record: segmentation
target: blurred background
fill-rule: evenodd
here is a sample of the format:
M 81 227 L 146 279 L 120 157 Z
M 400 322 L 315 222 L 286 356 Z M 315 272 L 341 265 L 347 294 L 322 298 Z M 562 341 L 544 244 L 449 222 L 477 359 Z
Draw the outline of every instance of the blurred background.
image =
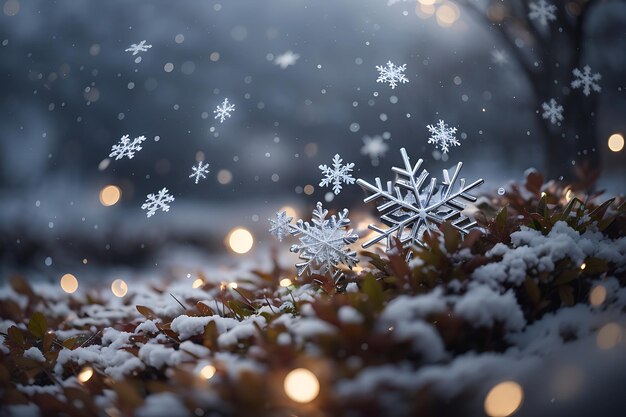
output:
M 202 265 L 240 266 L 270 244 L 287 253 L 288 244 L 279 245 L 267 232 L 267 218 L 286 206 L 291 214 L 308 220 L 316 200 L 334 210 L 348 207 L 357 221 L 373 209 L 362 204 L 363 192 L 356 186 L 348 186 L 336 197 L 320 186 L 320 164 L 330 164 L 335 153 L 356 164 L 355 177 L 392 179 L 391 167 L 400 163 L 399 149 L 404 146 L 414 159 L 421 157 L 434 177 L 462 159 L 466 179 L 485 178 L 482 193 L 494 192 L 533 167 L 554 178 L 601 172 L 595 188 L 622 193 L 626 159 L 622 138 L 626 130 L 626 1 L 558 1 L 559 19 L 546 29 L 522 22 L 526 14 L 501 2 L 354 0 L 125 1 L 77 2 L 73 0 L 0 0 L 0 273 L 3 280 L 13 273 L 55 282 L 68 270 L 83 279 L 99 281 L 130 271 L 163 271 L 166 265 L 184 265 L 182 274 Z M 443 156 L 427 143 L 429 125 L 441 119 L 458 128 L 460 146 Z M 587 97 L 569 88 L 572 68 L 585 65 L 602 74 L 602 92 Z M 148 218 L 140 208 L 146 196 L 166 186 L 176 199 L 168 212 Z M 405 66 L 409 82 L 394 89 L 377 82 L 376 67 L 389 61 Z M 148 138 L 133 159 L 107 159 L 113 145 L 124 135 Z M 553 96 L 566 105 L 564 126 L 548 126 L 541 118 L 541 103 Z M 224 124 L 214 119 L 213 110 L 226 98 L 237 107 Z M 202 159 L 211 165 L 208 177 L 196 184 L 189 177 L 192 166 Z M 374 158 L 363 150 L 364 143 L 373 140 L 387 150 Z M 135 56 L 124 49 L 143 40 L 153 47 Z M 251 233 L 235 235 L 243 242 L 229 242 L 230 233 L 240 227 Z M 508 40 L 499 27 L 510 28 Z

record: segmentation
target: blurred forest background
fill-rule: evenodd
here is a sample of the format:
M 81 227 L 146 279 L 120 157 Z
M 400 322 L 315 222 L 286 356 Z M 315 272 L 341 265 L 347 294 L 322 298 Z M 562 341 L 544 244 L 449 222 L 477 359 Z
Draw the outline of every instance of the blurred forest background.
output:
M 510 21 L 510 45 L 498 30 L 512 12 L 486 1 L 466 4 L 462 1 L 314 0 L 145 1 L 1 0 L 0 27 L 0 280 L 19 270 L 32 278 L 56 279 L 67 270 L 100 280 L 102 270 L 160 266 L 168 256 L 181 263 L 223 254 L 226 233 L 238 225 L 252 230 L 258 245 L 269 240 L 266 218 L 287 204 L 306 220 L 315 201 L 324 201 L 328 189 L 318 187 L 321 175 L 317 165 L 330 163 L 335 152 L 356 165 L 356 176 L 391 178 L 390 167 L 398 164 L 400 146 L 424 160 L 434 176 L 462 159 L 465 178 L 485 178 L 484 192 L 493 192 L 511 180 L 521 180 L 526 169 L 532 166 L 554 177 L 573 177 L 568 167 L 588 159 L 602 172 L 596 187 L 614 193 L 623 192 L 626 152 L 611 152 L 606 143 L 611 134 L 626 132 L 626 2 L 617 0 L 554 2 L 572 23 L 572 44 L 542 41 L 549 33 L 535 33 L 521 21 Z M 553 87 L 570 98 L 571 61 L 557 72 L 566 47 L 578 54 L 578 62 L 602 74 L 602 92 L 587 98 L 577 93 L 578 112 L 567 113 L 562 131 L 542 125 L 537 94 Z M 458 128 L 462 146 L 452 149 L 446 161 L 427 142 L 427 125 L 441 119 Z M 124 134 L 149 138 L 133 160 L 105 161 L 113 144 Z M 146 195 L 166 186 L 176 198 L 169 213 L 160 213 L 148 219 L 140 209 Z M 406 65 L 409 82 L 394 89 L 376 82 L 376 66 L 390 61 Z M 327 205 L 367 213 L 360 188 L 351 185 Z M 364 136 L 382 136 L 389 149 L 376 166 L 361 151 Z M 226 97 L 237 106 L 233 116 L 222 124 L 213 119 L 213 110 Z M 187 176 L 200 158 L 211 164 L 208 178 L 197 185 Z M 98 196 L 106 185 L 120 187 L 121 200 L 105 207 Z M 123 50 L 145 39 L 153 47 L 137 57 Z M 300 56 L 294 64 L 282 69 L 274 60 L 289 51 Z M 532 83 L 515 47 L 542 80 Z M 586 132 L 573 132 L 570 120 L 578 120 Z M 554 36 L 562 31 L 560 22 L 550 27 Z

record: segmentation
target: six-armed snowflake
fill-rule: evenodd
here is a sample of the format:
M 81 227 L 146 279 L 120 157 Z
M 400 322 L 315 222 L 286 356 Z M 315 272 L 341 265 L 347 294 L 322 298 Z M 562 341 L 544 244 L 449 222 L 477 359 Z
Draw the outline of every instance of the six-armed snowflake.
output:
M 592 90 L 596 92 L 600 92 L 601 88 L 598 83 L 602 77 L 600 73 L 591 74 L 591 69 L 589 65 L 585 65 L 582 71 L 576 67 L 572 72 L 575 78 L 571 83 L 571 87 L 574 89 L 583 88 L 583 93 L 585 96 L 589 96 Z
M 476 197 L 468 193 L 483 183 L 483 179 L 479 179 L 466 186 L 464 178 L 459 179 L 462 163 L 458 163 L 451 175 L 448 170 L 443 169 L 443 179 L 441 186 L 437 186 L 437 178 L 432 178 L 428 182 L 429 174 L 427 170 L 419 171 L 424 160 L 420 159 L 412 166 L 405 149 L 400 149 L 405 168 L 395 167 L 391 168 L 397 175 L 396 181 L 387 183 L 386 189 L 382 184 L 380 178 L 375 178 L 375 186 L 359 178 L 356 183 L 372 194 L 364 202 L 379 200 L 377 209 L 380 214 L 380 220 L 389 228 L 383 229 L 375 225 L 368 226 L 379 235 L 361 245 L 365 248 L 386 239 L 387 250 L 391 248 L 393 239 L 397 238 L 406 247 L 413 244 L 424 245 L 423 237 L 425 233 L 429 234 L 444 222 L 450 221 L 454 228 L 466 235 L 477 224 L 462 213 L 466 206 L 461 200 L 476 202 Z
M 303 262 L 296 264 L 297 275 L 301 276 L 305 271 L 309 274 L 324 274 L 328 273 L 335 278 L 339 276 L 338 265 L 343 264 L 351 269 L 359 262 L 355 252 L 347 246 L 357 241 L 359 236 L 348 228 L 350 221 L 348 217 L 349 211 L 345 209 L 327 219 L 328 210 L 322 209 L 322 203 L 318 202 L 312 214 L 312 224 L 299 219 L 295 225 L 289 225 L 289 234 L 299 237 L 300 244 L 291 245 L 291 252 L 298 253 Z
M 189 175 L 189 178 L 195 178 L 195 184 L 198 184 L 200 178 L 206 178 L 206 174 L 210 172 L 208 168 L 209 167 L 209 163 L 203 164 L 203 161 L 199 161 L 197 166 L 193 166 L 192 169 L 192 174 Z
M 164 212 L 168 212 L 170 207 L 169 204 L 175 200 L 173 196 L 169 194 L 167 188 L 162 188 L 156 195 L 151 193 L 147 195 L 146 201 L 141 207 L 142 210 L 147 210 L 147 216 L 148 218 L 152 216 L 159 210 Z
M 379 73 L 379 75 L 376 81 L 377 82 L 387 83 L 394 90 L 398 83 L 408 83 L 409 81 L 404 74 L 404 72 L 406 69 L 406 64 L 399 66 L 396 65 L 389 60 L 385 66 L 376 66 L 376 68 Z
M 531 2 L 529 5 L 529 18 L 533 20 L 537 20 L 541 25 L 545 26 L 549 23 L 547 22 L 556 20 L 556 16 L 555 13 L 558 8 L 546 0 L 539 0 L 536 2 Z
M 558 122 L 562 121 L 564 118 L 562 114 L 564 109 L 563 110 L 563 106 L 558 104 L 555 99 L 551 98 L 549 102 L 542 103 L 542 107 L 543 111 L 542 116 L 545 119 L 549 119 L 552 124 L 556 124 Z
M 142 40 L 139 44 L 133 44 L 128 48 L 124 50 L 127 52 L 132 52 L 132 56 L 136 55 L 141 52 L 146 52 L 150 47 L 151 49 L 152 45 L 148 45 L 146 44 L 146 40 Z
M 220 123 L 223 123 L 226 118 L 230 118 L 232 113 L 235 109 L 235 105 L 230 103 L 226 97 L 220 106 L 219 104 L 214 111 L 215 119 L 219 119 Z
M 276 219 L 268 219 L 270 223 L 270 227 L 269 232 L 276 237 L 280 241 L 282 241 L 284 237 L 288 235 L 290 230 L 289 226 L 291 225 L 292 217 L 287 216 L 286 210 L 282 212 L 276 212 Z
M 134 154 L 142 149 L 141 143 L 147 139 L 143 135 L 135 138 L 131 141 L 128 135 L 123 135 L 120 139 L 119 143 L 112 146 L 111 152 L 108 157 L 113 157 L 117 160 L 121 159 L 126 156 L 130 159 L 134 158 Z
M 355 178 L 350 173 L 353 169 L 355 163 L 349 163 L 345 165 L 342 165 L 342 160 L 339 154 L 336 154 L 333 159 L 333 166 L 331 167 L 324 164 L 319 166 L 319 168 L 325 176 L 319 184 L 319 186 L 329 186 L 332 182 L 333 192 L 337 195 L 339 194 L 342 188 L 342 183 L 351 184 L 355 183 Z
M 436 149 L 440 148 L 444 154 L 449 152 L 449 146 L 460 146 L 460 142 L 456 138 L 455 133 L 456 135 L 457 127 L 449 127 L 443 120 L 439 120 L 436 125 L 427 125 L 427 129 L 428 129 L 431 135 L 428 140 L 428 144 L 435 144 Z

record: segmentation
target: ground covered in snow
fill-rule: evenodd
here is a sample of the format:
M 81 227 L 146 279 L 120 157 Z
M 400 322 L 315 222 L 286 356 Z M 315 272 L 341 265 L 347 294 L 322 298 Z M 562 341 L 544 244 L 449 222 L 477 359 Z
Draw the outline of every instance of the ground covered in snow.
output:
M 588 196 L 557 183 L 544 183 L 538 174 L 530 172 L 524 184 L 511 184 L 505 195 L 482 198 L 475 216 L 485 228 L 463 238 L 447 223 L 438 234 L 427 239 L 427 248 L 360 253 L 361 266 L 336 283 L 326 276 L 293 279 L 294 271 L 276 264 L 272 271 L 252 271 L 237 278 L 200 274 L 192 287 L 188 281 L 159 284 L 138 283 L 121 299 L 96 287 L 89 291 L 68 295 L 56 287 L 29 284 L 25 278 L 13 277 L 0 291 L 0 396 L 0 414 L 32 416 L 244 416 L 321 415 L 378 416 L 481 415 L 488 390 L 504 380 L 516 381 L 525 393 L 516 415 L 623 415 L 626 407 L 617 390 L 626 378 L 626 345 L 622 339 L 626 318 L 626 206 L 622 200 Z M 285 383 L 285 376 L 298 367 L 312 371 L 321 388 L 313 400 L 299 403 Z M 311 390 L 310 381 L 295 386 L 296 393 Z

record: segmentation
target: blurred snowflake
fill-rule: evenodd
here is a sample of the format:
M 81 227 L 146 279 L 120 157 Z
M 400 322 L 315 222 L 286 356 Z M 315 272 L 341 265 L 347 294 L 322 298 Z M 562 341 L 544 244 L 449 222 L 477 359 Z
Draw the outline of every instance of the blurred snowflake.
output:
M 388 149 L 388 146 L 385 142 L 383 136 L 377 135 L 372 137 L 368 136 L 364 136 L 362 139 L 363 143 L 361 150 L 361 154 L 369 156 L 373 165 L 378 165 L 379 158 L 383 157 Z
M 209 163 L 207 163 L 203 165 L 203 161 L 199 161 L 197 166 L 193 166 L 192 169 L 193 173 L 189 175 L 189 178 L 195 178 L 195 184 L 198 184 L 200 178 L 206 178 L 206 174 L 210 172 L 208 168 L 209 167 Z
M 268 219 L 270 223 L 270 227 L 269 232 L 273 235 L 280 241 L 289 234 L 289 226 L 291 225 L 292 217 L 287 216 L 286 211 L 281 212 L 276 212 L 276 219 Z
M 348 184 L 352 184 L 355 182 L 355 178 L 349 173 L 353 170 L 355 163 L 349 163 L 345 165 L 342 165 L 342 160 L 339 154 L 336 154 L 333 159 L 333 164 L 332 168 L 324 164 L 319 166 L 319 168 L 325 176 L 319 184 L 321 187 L 329 186 L 332 182 L 333 186 L 333 192 L 337 195 L 342 191 L 342 183 Z
M 217 119 L 219 118 L 220 123 L 223 123 L 226 118 L 230 118 L 232 113 L 235 109 L 235 105 L 230 103 L 226 97 L 220 106 L 219 104 L 214 111 L 215 117 L 213 118 Z
M 376 81 L 377 82 L 387 83 L 394 90 L 398 83 L 408 83 L 409 81 L 404 74 L 404 72 L 406 69 L 406 64 L 401 66 L 397 66 L 389 60 L 385 66 L 376 66 L 376 68 L 379 73 L 379 75 Z
M 562 114 L 564 109 L 563 106 L 558 104 L 555 99 L 551 98 L 549 102 L 542 103 L 542 107 L 543 111 L 542 115 L 543 119 L 549 119 L 552 124 L 556 124 L 558 122 L 562 121 L 564 118 Z
M 571 83 L 571 87 L 574 89 L 583 88 L 583 93 L 585 96 L 589 96 L 592 90 L 599 93 L 602 90 L 598 83 L 602 77 L 600 73 L 591 74 L 591 69 L 589 65 L 585 65 L 582 71 L 576 67 L 572 72 L 575 78 Z
M 458 188 L 456 184 L 462 167 L 462 162 L 458 163 L 451 176 L 448 170 L 443 169 L 443 181 L 438 188 L 436 178 L 431 178 L 430 182 L 426 184 L 429 174 L 425 169 L 418 172 L 424 160 L 420 159 L 412 166 L 405 149 L 400 150 L 405 168 L 396 167 L 392 169 L 397 175 L 394 182 L 389 181 L 384 189 L 379 177 L 375 178 L 375 186 L 359 178 L 356 183 L 373 194 L 363 200 L 367 203 L 376 200 L 381 200 L 376 208 L 381 215 L 380 220 L 390 228 L 384 229 L 369 224 L 369 228 L 379 235 L 361 245 L 366 248 L 385 239 L 388 251 L 392 246 L 393 239 L 397 238 L 405 247 L 414 244 L 424 246 L 423 235 L 429 233 L 448 220 L 460 233 L 467 234 L 477 223 L 461 213 L 466 207 L 460 200 L 475 202 L 476 197 L 468 193 L 483 183 L 483 179 L 479 179 L 466 186 L 464 178 L 460 178 Z
M 457 127 L 449 127 L 443 120 L 439 120 L 436 125 L 427 125 L 427 128 L 432 136 L 428 140 L 428 144 L 435 144 L 436 149 L 440 148 L 444 154 L 449 152 L 449 146 L 460 146 L 460 142 L 456 138 L 455 133 L 456 135 Z
M 494 49 L 491 53 L 492 58 L 492 62 L 500 66 L 506 65 L 509 61 L 509 60 L 508 56 L 505 51 L 496 49 Z
M 339 277 L 338 264 L 343 264 L 352 269 L 359 261 L 355 252 L 347 246 L 357 241 L 359 236 L 353 233 L 352 229 L 347 229 L 350 223 L 348 216 L 349 212 L 346 208 L 336 216 L 334 215 L 327 219 L 328 210 L 322 209 L 322 203 L 318 202 L 312 214 L 312 224 L 299 220 L 293 225 L 289 225 L 289 233 L 294 236 L 299 236 L 300 244 L 295 244 L 290 247 L 291 252 L 297 253 L 304 262 L 296 264 L 297 275 L 301 276 L 306 270 L 310 274 L 324 274 L 329 273 L 335 278 Z
M 117 160 L 121 159 L 126 156 L 130 159 L 134 158 L 134 154 L 142 149 L 141 143 L 147 139 L 143 135 L 135 138 L 131 141 L 128 135 L 123 135 L 120 139 L 119 143 L 112 146 L 111 152 L 108 157 L 113 157 Z
M 300 55 L 296 54 L 292 51 L 288 51 L 276 57 L 274 61 L 275 65 L 279 65 L 282 69 L 286 69 L 289 66 L 293 66 L 300 57 Z
M 146 45 L 146 40 L 142 40 L 139 44 L 133 44 L 128 48 L 124 50 L 127 52 L 132 52 L 133 56 L 138 54 L 140 52 L 146 52 L 150 47 L 151 49 L 152 45 Z
M 168 212 L 170 208 L 169 203 L 173 202 L 176 199 L 171 195 L 169 194 L 167 188 L 163 188 L 156 194 L 148 194 L 145 203 L 141 207 L 142 210 L 147 210 L 147 216 L 148 218 L 152 216 L 159 210 L 164 212 Z
M 529 18 L 533 20 L 537 20 L 541 25 L 545 26 L 549 23 L 547 22 L 556 20 L 555 13 L 558 8 L 546 0 L 539 0 L 536 2 L 531 2 L 529 5 Z

